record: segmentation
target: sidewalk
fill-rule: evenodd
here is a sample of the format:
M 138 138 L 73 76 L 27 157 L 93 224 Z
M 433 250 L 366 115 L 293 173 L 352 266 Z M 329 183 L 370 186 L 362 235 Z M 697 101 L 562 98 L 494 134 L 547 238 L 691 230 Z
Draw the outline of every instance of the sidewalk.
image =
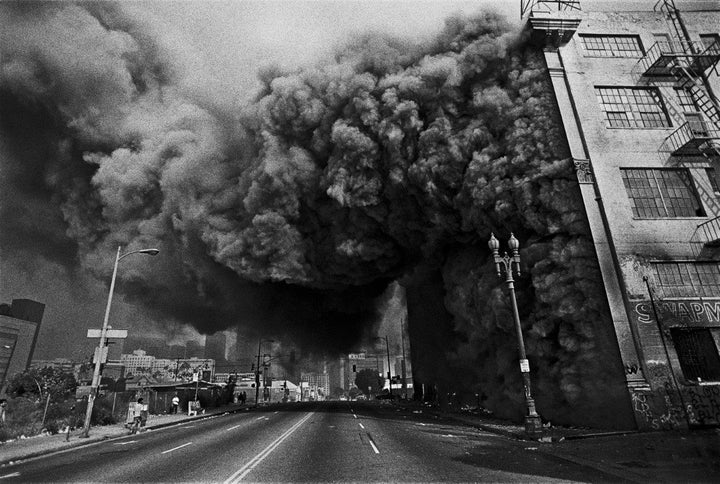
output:
M 548 427 L 539 438 L 531 439 L 526 436 L 524 426 L 468 412 L 444 412 L 431 408 L 424 408 L 422 413 L 430 413 L 442 418 L 462 423 L 490 432 L 525 441 L 524 450 L 531 452 L 538 452 L 558 460 L 570 462 L 595 469 L 617 480 L 631 482 L 720 482 L 720 429 L 705 429 L 688 431 L 620 432 L 610 432 L 586 428 Z
M 68 449 L 87 445 L 107 439 L 129 435 L 129 431 L 124 426 L 124 422 L 111 425 L 91 427 L 88 439 L 80 437 L 81 430 L 74 430 L 70 436 L 70 440 L 66 441 L 66 434 L 42 435 L 0 443 L 0 467 L 17 461 L 44 455 Z M 184 421 L 190 421 L 241 410 L 247 407 L 236 404 L 207 409 L 205 414 L 189 417 L 187 413 L 156 415 L 149 415 L 146 426 L 147 430 L 157 429 Z

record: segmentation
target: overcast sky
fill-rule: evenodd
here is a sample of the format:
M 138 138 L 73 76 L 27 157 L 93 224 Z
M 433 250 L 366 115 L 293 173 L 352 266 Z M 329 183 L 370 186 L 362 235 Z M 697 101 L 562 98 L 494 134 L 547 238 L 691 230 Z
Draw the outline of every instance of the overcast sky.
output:
M 398 0 L 373 1 L 337 0 L 261 0 L 257 1 L 162 1 L 130 3 L 126 7 L 133 10 L 143 19 L 152 23 L 156 31 L 164 36 L 169 47 L 173 48 L 198 69 L 226 87 L 231 94 L 243 100 L 254 85 L 257 68 L 269 63 L 278 63 L 284 66 L 300 66 L 320 61 L 331 53 L 333 47 L 347 40 L 352 34 L 375 30 L 418 39 L 438 33 L 448 15 L 460 12 L 470 14 L 482 9 L 500 12 L 519 24 L 520 0 L 484 0 L 466 1 L 446 0 L 424 1 Z M 201 74 L 197 82 L 207 82 L 205 76 Z

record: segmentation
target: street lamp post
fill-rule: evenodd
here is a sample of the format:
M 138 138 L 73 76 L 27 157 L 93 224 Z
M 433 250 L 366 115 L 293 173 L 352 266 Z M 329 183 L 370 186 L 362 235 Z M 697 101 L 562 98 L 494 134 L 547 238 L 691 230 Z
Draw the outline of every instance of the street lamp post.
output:
M 520 367 L 523 380 L 527 412 L 525 419 L 525 429 L 527 434 L 536 434 L 542 431 L 541 417 L 537 413 L 534 400 L 531 393 L 531 383 L 529 362 L 526 355 L 524 343 L 514 287 L 513 270 L 520 276 L 520 267 L 519 242 L 512 233 L 508 242 L 508 247 L 513 254 L 509 257 L 506 251 L 501 257 L 499 251 L 500 243 L 492 233 L 488 245 L 493 254 L 498 277 L 501 277 L 504 270 L 511 301 L 520 357 Z
M 100 378 L 100 366 L 108 328 L 109 315 L 115 284 L 118 265 L 120 260 L 130 255 L 138 253 L 146 254 L 154 256 L 158 254 L 159 250 L 154 248 L 146 249 L 134 250 L 121 255 L 121 246 L 119 246 L 117 251 L 105 313 L 98 346 L 98 357 L 95 363 L 93 376 L 90 393 L 88 397 L 88 401 L 85 419 L 83 429 L 80 437 L 89 437 L 90 422 L 95 398 L 98 391 Z
M 256 392 L 255 407 L 258 407 L 259 397 L 260 372 L 260 364 L 261 346 L 263 342 L 269 342 L 271 343 L 275 340 L 260 338 L 258 344 L 257 363 L 255 371 L 255 388 Z

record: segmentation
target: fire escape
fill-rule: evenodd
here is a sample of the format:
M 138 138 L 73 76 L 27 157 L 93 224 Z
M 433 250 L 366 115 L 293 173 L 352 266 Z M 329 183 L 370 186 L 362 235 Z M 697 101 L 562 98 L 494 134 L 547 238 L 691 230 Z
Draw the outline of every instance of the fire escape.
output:
M 639 61 L 633 69 L 632 74 L 637 81 L 643 83 L 659 82 L 664 83 L 671 82 L 678 91 L 686 93 L 687 99 L 697 108 L 697 114 L 690 116 L 684 115 L 686 121 L 664 140 L 659 149 L 662 160 L 673 159 L 680 162 L 684 157 L 703 157 L 720 166 L 720 108 L 706 87 L 706 72 L 715 68 L 720 58 L 720 46 L 717 41 L 709 45 L 690 40 L 673 0 L 659 0 L 655 6 L 655 10 L 664 13 L 670 29 L 669 39 L 656 42 Z M 690 240 L 694 256 L 700 258 L 713 258 L 720 253 L 720 215 L 698 226 Z
M 580 10 L 580 0 L 521 0 L 521 18 L 525 18 L 528 13 L 528 21 L 535 39 L 542 44 L 556 46 L 569 40 L 577 29 L 581 21 L 579 14 Z

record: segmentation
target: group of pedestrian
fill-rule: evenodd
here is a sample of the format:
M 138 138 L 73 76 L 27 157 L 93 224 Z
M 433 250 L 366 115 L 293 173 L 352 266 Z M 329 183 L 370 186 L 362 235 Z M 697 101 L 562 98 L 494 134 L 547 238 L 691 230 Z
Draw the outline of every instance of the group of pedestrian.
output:
M 247 395 L 245 391 L 242 391 L 238 396 L 239 403 L 244 405 L 246 401 L 247 397 Z
M 131 433 L 136 433 L 143 427 L 146 425 L 148 414 L 148 405 L 144 403 L 143 397 L 139 397 L 136 403 L 131 403 L 129 407 L 126 421 L 126 425 L 130 430 Z

